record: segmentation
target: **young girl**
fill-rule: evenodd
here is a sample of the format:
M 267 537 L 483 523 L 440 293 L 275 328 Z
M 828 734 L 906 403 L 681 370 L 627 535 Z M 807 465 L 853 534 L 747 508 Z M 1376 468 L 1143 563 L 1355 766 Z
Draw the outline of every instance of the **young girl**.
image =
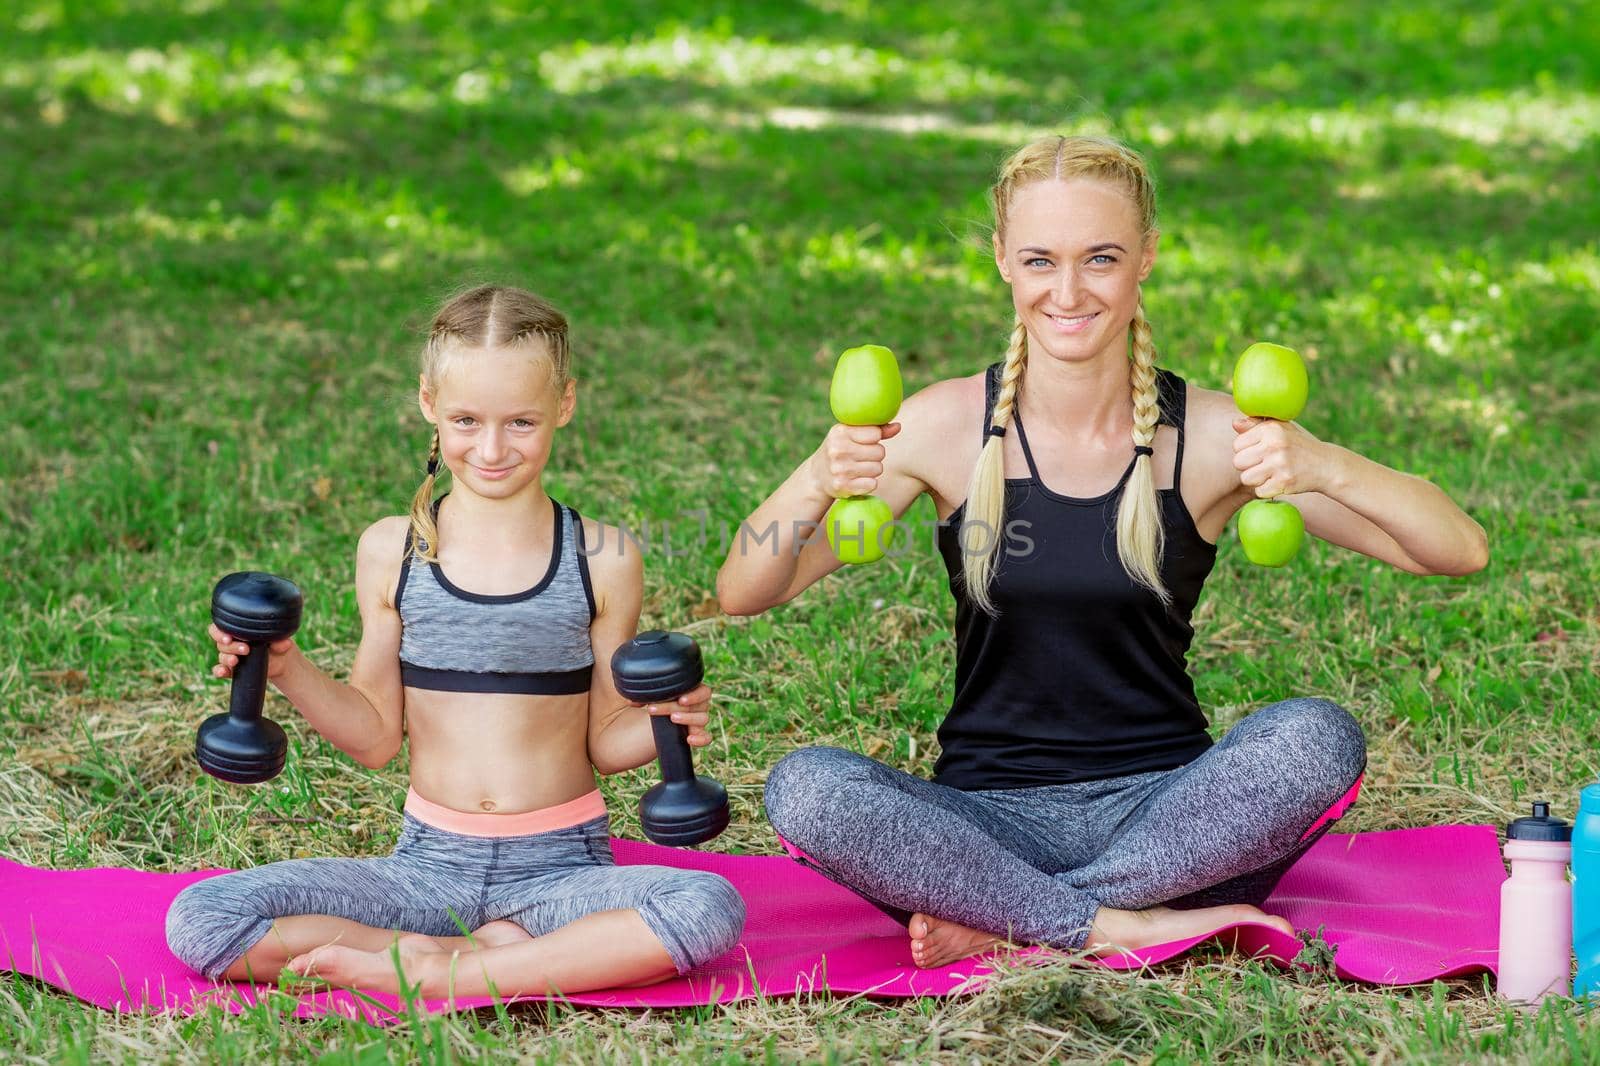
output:
M 1484 532 L 1436 487 L 1318 439 L 1298 425 L 1244 418 L 1227 394 L 1194 387 L 1155 366 L 1155 347 L 1139 294 L 1158 249 L 1153 185 L 1141 158 L 1114 141 L 1051 137 L 1023 147 L 1004 164 L 992 192 L 995 260 L 1017 314 L 1006 358 L 983 373 L 933 384 L 904 403 L 899 422 L 883 427 L 838 427 L 748 521 L 786 533 L 770 552 L 733 550 L 718 577 L 722 607 L 749 615 L 787 601 L 840 565 L 820 537 L 800 546 L 796 523 L 821 518 L 835 496 L 876 493 L 899 515 L 926 492 L 943 520 L 938 540 L 956 602 L 955 700 L 938 734 L 943 751 L 930 782 L 836 748 L 803 748 L 771 771 L 764 796 L 771 824 L 802 859 L 906 918 L 915 961 L 936 966 L 992 945 L 998 935 L 1072 949 L 1138 948 L 1249 920 L 1291 929 L 1257 909 L 1280 877 L 1354 798 L 1366 763 L 1363 732 L 1348 712 L 1325 699 L 1295 698 L 1256 711 L 1213 746 L 1186 667 L 1192 615 L 1225 523 L 1250 498 L 1285 496 L 1299 507 L 1312 534 L 1417 574 L 1466 574 L 1486 564 Z
M 384 859 L 295 859 L 197 882 L 177 897 L 167 917 L 167 939 L 174 954 L 207 977 L 272 981 L 284 969 L 366 989 L 398 991 L 393 948 L 423 995 L 535 994 L 643 984 L 682 973 L 732 948 L 743 929 L 744 903 L 726 879 L 704 872 L 612 864 L 605 808 L 593 775 L 638 768 L 655 757 L 649 714 L 667 714 L 688 727 L 690 745 L 706 745 L 710 690 L 702 684 L 669 707 L 632 707 L 613 689 L 611 655 L 635 634 L 642 600 L 642 559 L 627 539 L 551 499 L 541 483 L 556 429 L 571 420 L 575 404 L 564 317 L 541 298 L 513 288 L 481 287 L 450 300 L 435 316 L 423 356 L 418 402 L 435 430 L 425 477 L 408 516 L 383 517 L 364 532 L 357 547 L 356 584 L 364 631 L 347 684 L 312 666 L 290 639 L 271 645 L 268 676 L 320 734 L 365 766 L 381 768 L 410 740 L 411 783 L 396 851 Z M 229 676 L 249 647 L 212 625 L 221 678 Z M 440 463 L 453 475 L 453 491 L 435 502 L 433 486 Z M 618 546 L 588 556 L 585 543 Z

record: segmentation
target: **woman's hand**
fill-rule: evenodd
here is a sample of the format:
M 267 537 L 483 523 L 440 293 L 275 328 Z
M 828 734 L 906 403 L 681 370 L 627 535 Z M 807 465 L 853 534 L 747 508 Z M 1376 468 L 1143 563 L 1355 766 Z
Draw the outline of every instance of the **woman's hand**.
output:
M 883 472 L 886 450 L 881 442 L 897 435 L 901 429 L 900 423 L 894 422 L 881 426 L 854 426 L 835 424 L 811 459 L 811 476 L 818 490 L 830 498 L 872 495 Z
M 1263 418 L 1241 416 L 1232 422 L 1235 431 L 1233 464 L 1239 472 L 1240 484 L 1253 489 L 1258 498 L 1273 498 L 1285 495 L 1326 490 L 1330 471 L 1330 460 L 1325 444 L 1296 423 Z
M 248 644 L 222 630 L 213 622 L 208 628 L 208 635 L 216 642 L 218 653 L 218 664 L 212 668 L 213 676 L 220 678 L 230 678 L 243 656 L 249 654 L 250 649 Z M 287 654 L 294 646 L 293 638 L 286 638 L 269 645 L 269 657 L 266 675 L 269 680 L 279 677 L 285 668 Z
M 694 689 L 679 696 L 673 703 L 642 705 L 650 715 L 669 715 L 674 723 L 685 726 L 688 730 L 687 741 L 691 747 L 702 747 L 711 743 L 712 738 L 707 729 L 709 721 L 709 706 L 713 691 L 703 683 Z

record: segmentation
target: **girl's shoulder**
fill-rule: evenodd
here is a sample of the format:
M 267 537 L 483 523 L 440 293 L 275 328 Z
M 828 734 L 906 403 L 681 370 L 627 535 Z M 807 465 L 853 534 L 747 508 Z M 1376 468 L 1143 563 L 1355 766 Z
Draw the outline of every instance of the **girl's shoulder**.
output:
M 369 525 L 361 534 L 358 544 L 358 560 L 364 556 L 385 557 L 398 563 L 404 555 L 411 530 L 411 520 L 409 515 L 391 515 L 379 519 Z
M 631 540 L 638 537 L 638 532 L 630 530 L 625 526 L 608 523 L 572 509 L 572 513 L 579 526 L 580 550 L 593 555 L 602 544 L 611 549 L 614 555 L 620 543 Z M 637 548 L 637 543 L 627 547 Z M 623 551 L 629 550 L 624 546 Z
M 576 518 L 580 526 L 581 543 L 578 547 L 579 554 L 596 582 L 607 580 L 625 580 L 642 577 L 643 561 L 643 550 L 648 542 L 646 534 L 653 532 L 633 530 L 624 525 L 614 525 L 579 513 Z
M 358 597 L 375 596 L 386 606 L 393 606 L 393 593 L 410 544 L 411 521 L 409 515 L 391 515 L 375 521 L 363 531 L 357 545 L 356 576 Z

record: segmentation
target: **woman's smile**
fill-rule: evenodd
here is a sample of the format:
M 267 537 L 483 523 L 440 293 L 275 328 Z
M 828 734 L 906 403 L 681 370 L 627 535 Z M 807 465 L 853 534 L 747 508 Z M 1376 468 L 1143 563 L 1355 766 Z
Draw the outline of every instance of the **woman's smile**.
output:
M 1065 316 L 1053 314 L 1046 312 L 1045 316 L 1052 324 L 1057 332 L 1064 334 L 1074 334 L 1086 330 L 1098 316 L 1100 312 L 1095 312 L 1077 316 Z

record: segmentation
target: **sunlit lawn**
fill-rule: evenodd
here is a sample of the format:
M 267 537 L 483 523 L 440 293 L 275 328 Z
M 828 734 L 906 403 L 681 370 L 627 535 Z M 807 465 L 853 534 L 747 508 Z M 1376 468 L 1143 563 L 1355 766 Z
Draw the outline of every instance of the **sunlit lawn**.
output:
M 1337 698 L 1361 717 L 1373 749 L 1368 789 L 1346 829 L 1509 819 L 1536 796 L 1570 817 L 1579 785 L 1599 775 L 1597 393 L 1600 358 L 1600 34 L 1579 8 L 1538 3 L 1296 6 L 849 3 L 556 5 L 534 12 L 410 1 L 241 6 L 23 2 L 0 25 L 0 465 L 0 853 L 35 864 L 181 869 L 388 850 L 405 767 L 368 772 L 319 742 L 276 697 L 269 710 L 298 741 L 282 779 L 256 791 L 205 780 L 190 758 L 194 726 L 226 698 L 205 672 L 208 590 L 221 573 L 255 567 L 290 575 L 308 594 L 301 645 L 334 671 L 348 667 L 359 630 L 350 584 L 355 537 L 372 518 L 404 509 L 419 479 L 427 438 L 411 398 L 418 328 L 441 297 L 468 280 L 503 279 L 549 295 L 571 317 L 581 394 L 578 422 L 558 442 L 551 489 L 580 510 L 651 534 L 645 624 L 691 630 L 708 652 L 723 732 L 703 765 L 731 786 L 736 823 L 714 848 L 774 852 L 758 799 L 766 768 L 794 746 L 827 740 L 927 773 L 952 670 L 951 601 L 929 543 L 889 564 L 849 571 L 756 621 L 719 616 L 711 593 L 721 539 L 827 430 L 827 374 L 839 349 L 869 340 L 894 347 L 913 387 L 977 369 L 1001 355 L 1010 306 L 984 249 L 985 187 L 1005 150 L 1041 131 L 1114 132 L 1150 155 L 1161 183 L 1162 256 L 1145 294 L 1165 366 L 1216 388 L 1250 339 L 1290 342 L 1312 359 L 1311 431 L 1442 484 L 1490 531 L 1492 566 L 1471 578 L 1419 580 L 1319 544 L 1283 573 L 1249 568 L 1226 533 L 1190 663 L 1219 732 L 1261 703 L 1303 691 Z M 925 1060 L 1316 1058 L 1488 1061 L 1595 1057 L 1599 1041 L 1565 1009 L 1513 1023 L 1477 979 L 1387 991 L 1302 979 L 1215 953 L 1139 978 L 1061 968 L 1010 976 L 991 992 L 961 1001 L 888 1004 L 821 998 L 649 1015 L 573 1010 L 439 1020 L 380 1033 L 352 1023 L 111 1017 L 25 979 L 0 984 L 0 1041 L 40 1060 L 451 1057 Z M 619 835 L 639 836 L 632 810 L 650 770 L 605 781 Z

